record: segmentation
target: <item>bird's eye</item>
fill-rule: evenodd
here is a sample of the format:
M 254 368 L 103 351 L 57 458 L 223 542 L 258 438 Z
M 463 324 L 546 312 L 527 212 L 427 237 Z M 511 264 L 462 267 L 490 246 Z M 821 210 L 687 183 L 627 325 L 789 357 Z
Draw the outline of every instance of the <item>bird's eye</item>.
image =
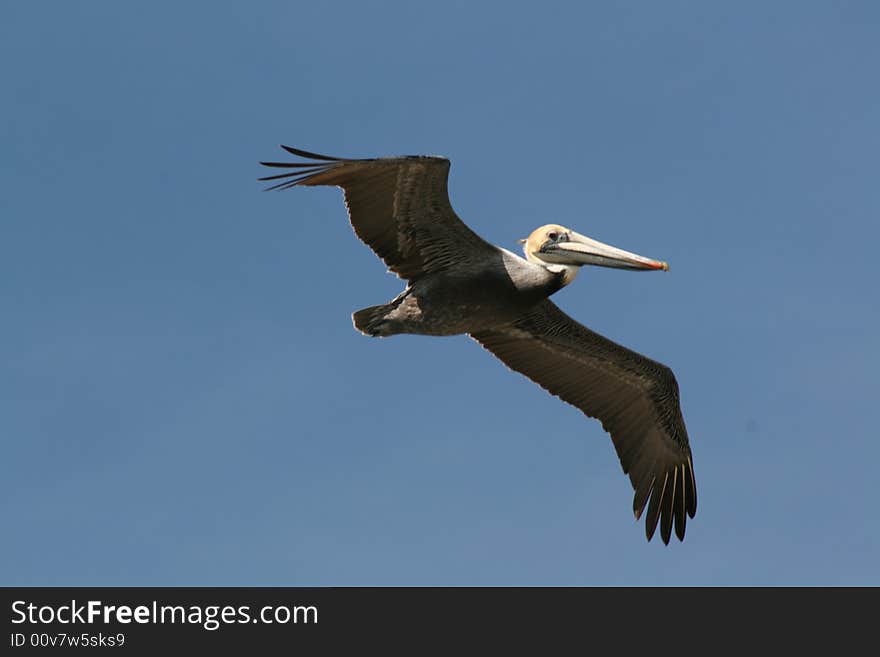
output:
M 556 231 L 552 231 L 547 234 L 548 239 L 555 241 L 558 237 L 559 235 Z

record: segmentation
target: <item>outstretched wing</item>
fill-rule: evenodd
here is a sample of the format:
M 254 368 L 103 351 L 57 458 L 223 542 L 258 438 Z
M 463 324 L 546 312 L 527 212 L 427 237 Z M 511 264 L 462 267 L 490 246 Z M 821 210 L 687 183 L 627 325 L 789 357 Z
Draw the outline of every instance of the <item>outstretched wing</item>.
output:
M 646 533 L 648 540 L 652 538 L 659 520 L 662 540 L 668 544 L 674 520 L 676 535 L 683 541 L 687 515 L 693 518 L 696 511 L 697 498 L 691 451 L 679 403 L 678 384 L 669 368 L 621 346 L 586 328 L 569 317 L 550 301 L 546 300 L 514 322 L 499 329 L 472 334 L 473 338 L 509 366 L 589 416 L 599 419 L 610 434 L 624 471 L 628 474 L 635 491 L 633 510 L 638 520 L 647 504 Z
M 267 189 L 284 189 L 301 185 L 308 186 L 325 185 L 342 187 L 350 221 L 356 234 L 401 278 L 413 279 L 425 273 L 453 266 L 467 259 L 483 257 L 494 249 L 461 221 L 452 208 L 448 197 L 447 182 L 450 163 L 446 158 L 417 156 L 371 159 L 340 159 L 282 146 L 287 152 L 310 161 L 302 162 L 261 162 L 264 166 L 291 169 L 286 173 L 260 178 L 261 181 L 282 180 Z

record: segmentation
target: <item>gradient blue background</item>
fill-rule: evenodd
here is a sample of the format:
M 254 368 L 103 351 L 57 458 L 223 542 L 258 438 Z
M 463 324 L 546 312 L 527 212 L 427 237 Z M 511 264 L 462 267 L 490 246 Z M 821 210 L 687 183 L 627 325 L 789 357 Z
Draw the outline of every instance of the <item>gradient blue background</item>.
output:
M 877 490 L 880 296 L 877 292 L 880 5 L 867 2 L 375 3 L 238 2 L 188 3 L 5 3 L 0 22 L 0 222 L 0 414 L 1 583 L 8 585 L 880 584 Z M 632 490 L 601 427 L 506 368 L 465 337 L 369 339 L 351 329 L 350 312 L 392 298 L 402 286 L 352 233 L 337 189 L 260 193 L 258 159 L 280 159 L 279 142 L 343 156 L 439 153 L 452 159 L 451 198 L 459 214 L 486 239 L 511 249 L 536 226 L 551 221 L 671 264 L 670 274 L 588 270 L 555 298 L 562 308 L 597 331 L 672 366 L 679 380 L 699 485 L 699 510 L 683 544 L 649 543 L 630 512 Z

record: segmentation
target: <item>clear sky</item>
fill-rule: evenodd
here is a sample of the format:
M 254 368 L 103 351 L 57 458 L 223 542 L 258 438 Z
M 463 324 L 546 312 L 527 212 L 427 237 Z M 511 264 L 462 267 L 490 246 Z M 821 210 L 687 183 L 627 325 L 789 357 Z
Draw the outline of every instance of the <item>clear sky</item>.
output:
M 877 497 L 880 296 L 875 263 L 880 235 L 880 5 L 873 2 L 670 2 L 603 3 L 5 2 L 0 23 L 0 297 L 0 436 L 4 455 L 0 464 L 0 583 L 10 585 L 880 584 L 880 514 Z M 259 159 L 282 159 L 279 142 L 346 157 L 437 153 L 451 158 L 450 197 L 460 216 L 485 238 L 510 250 L 536 226 L 555 221 L 608 243 L 671 263 L 670 274 L 588 270 L 554 299 L 564 310 L 596 331 L 669 365 L 676 372 L 694 454 L 700 506 L 683 543 L 648 542 L 631 513 L 632 491 L 602 427 L 507 368 L 465 337 L 369 339 L 352 330 L 350 312 L 389 300 L 403 287 L 350 231 L 339 191 L 323 187 L 261 194 Z

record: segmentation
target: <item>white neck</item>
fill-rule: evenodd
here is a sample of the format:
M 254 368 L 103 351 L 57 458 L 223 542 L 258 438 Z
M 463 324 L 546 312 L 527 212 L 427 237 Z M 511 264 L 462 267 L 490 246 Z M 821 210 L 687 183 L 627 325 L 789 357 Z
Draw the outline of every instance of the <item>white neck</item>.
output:
M 554 263 L 545 265 L 548 270 L 554 273 L 562 273 L 563 275 L 562 281 L 564 286 L 572 282 L 580 269 L 580 266 L 575 265 L 561 264 Z

